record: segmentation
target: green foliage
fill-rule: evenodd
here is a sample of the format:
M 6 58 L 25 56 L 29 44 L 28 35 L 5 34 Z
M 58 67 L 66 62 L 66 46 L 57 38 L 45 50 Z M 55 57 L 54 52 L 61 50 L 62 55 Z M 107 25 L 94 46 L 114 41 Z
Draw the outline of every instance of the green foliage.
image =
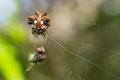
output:
M 17 53 L 16 49 L 14 45 L 9 42 L 11 41 L 8 41 L 8 39 L 1 35 L 0 36 L 0 69 L 1 73 L 5 78 L 5 80 L 24 80 L 24 77 L 22 72 L 21 65 L 20 66 L 19 62 L 15 57 L 15 56 Z
M 1 29 L 3 28 L 0 29 L 2 34 L 0 34 L 0 72 L 2 76 L 3 76 L 5 80 L 24 80 L 24 75 L 23 73 L 21 63 L 20 65 L 20 60 L 18 60 L 16 56 L 20 54 L 17 53 L 19 53 L 18 48 L 20 46 L 16 46 L 16 44 L 19 44 L 25 41 L 26 39 L 25 30 L 23 26 L 22 26 L 18 20 L 18 15 L 17 11 L 15 12 L 13 12 L 11 16 L 10 14 L 10 20 L 9 18 L 8 22 L 6 22 L 6 25 L 9 25 L 4 27 L 6 28 Z M 18 4 L 16 1 L 16 6 L 17 8 L 17 4 Z

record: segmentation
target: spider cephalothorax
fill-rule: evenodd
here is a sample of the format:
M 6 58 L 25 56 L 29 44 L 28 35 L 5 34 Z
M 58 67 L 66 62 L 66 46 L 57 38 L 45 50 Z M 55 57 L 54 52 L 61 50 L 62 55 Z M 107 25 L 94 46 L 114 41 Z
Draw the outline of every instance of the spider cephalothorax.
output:
M 31 16 L 28 16 L 28 24 L 32 26 L 32 32 L 37 38 L 37 35 L 42 35 L 44 38 L 47 32 L 48 27 L 50 26 L 49 23 L 50 22 L 49 17 L 45 11 L 45 13 L 35 12 L 35 14 Z

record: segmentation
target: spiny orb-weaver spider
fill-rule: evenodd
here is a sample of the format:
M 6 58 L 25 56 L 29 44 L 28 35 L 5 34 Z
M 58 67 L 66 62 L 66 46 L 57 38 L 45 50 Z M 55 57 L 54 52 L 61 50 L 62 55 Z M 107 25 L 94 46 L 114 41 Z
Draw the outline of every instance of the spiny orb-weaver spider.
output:
M 44 39 L 46 35 L 47 32 L 48 34 L 47 30 L 50 25 L 49 26 L 49 21 L 50 23 L 49 17 L 46 12 L 44 13 L 38 12 L 36 11 L 34 15 L 30 16 L 28 16 L 28 24 L 32 26 L 32 32 L 34 36 L 38 38 L 37 34 L 38 35 L 42 35 L 43 37 Z

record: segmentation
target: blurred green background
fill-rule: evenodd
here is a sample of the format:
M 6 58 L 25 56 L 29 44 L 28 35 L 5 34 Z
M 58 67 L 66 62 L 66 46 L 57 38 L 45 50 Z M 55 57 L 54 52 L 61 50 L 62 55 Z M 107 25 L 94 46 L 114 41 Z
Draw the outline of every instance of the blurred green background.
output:
M 120 62 L 119 64 L 120 56 L 120 0 L 5 0 L 0 2 L 0 80 L 120 80 Z M 40 35 L 38 39 L 32 34 L 31 27 L 27 23 L 27 16 L 33 15 L 35 11 L 47 12 L 50 17 L 51 23 L 50 21 L 51 26 L 49 28 L 49 36 L 47 35 L 44 40 Z M 29 67 L 30 63 L 28 61 L 28 57 L 30 53 L 34 53 L 38 45 L 43 45 L 45 48 L 47 55 L 48 55 L 46 60 L 33 67 L 32 69 L 24 74 L 25 70 Z M 48 37 L 52 36 L 52 39 Z

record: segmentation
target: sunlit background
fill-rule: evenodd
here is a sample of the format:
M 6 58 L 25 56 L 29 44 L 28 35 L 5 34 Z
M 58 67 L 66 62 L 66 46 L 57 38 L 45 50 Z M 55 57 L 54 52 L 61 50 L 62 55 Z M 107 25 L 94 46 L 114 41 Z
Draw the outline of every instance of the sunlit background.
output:
M 120 23 L 120 0 L 4 0 L 0 2 L 0 80 L 120 80 Z M 48 29 L 48 33 L 44 40 L 41 35 L 37 39 L 32 33 L 31 26 L 28 25 L 27 17 L 34 14 L 35 11 L 43 12 L 47 12 L 50 18 L 50 25 L 51 25 Z M 28 59 L 29 54 L 36 52 L 36 48 L 40 45 L 43 45 L 46 51 L 47 57 L 46 61 L 41 62 L 25 73 L 26 69 L 30 66 Z

